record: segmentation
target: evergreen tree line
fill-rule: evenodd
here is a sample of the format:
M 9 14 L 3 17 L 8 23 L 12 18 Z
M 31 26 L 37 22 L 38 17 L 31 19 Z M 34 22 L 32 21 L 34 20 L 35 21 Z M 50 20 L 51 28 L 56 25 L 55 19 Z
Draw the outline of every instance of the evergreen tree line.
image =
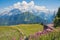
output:
M 54 23 L 55 23 L 55 27 L 60 27 L 60 8 L 58 8 L 57 16 L 56 17 Z

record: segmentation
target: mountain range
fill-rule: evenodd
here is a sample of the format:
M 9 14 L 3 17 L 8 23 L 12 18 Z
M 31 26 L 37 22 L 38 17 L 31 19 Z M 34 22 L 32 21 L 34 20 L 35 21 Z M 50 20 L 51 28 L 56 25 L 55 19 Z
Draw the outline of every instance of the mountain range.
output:
M 18 9 L 13 9 L 8 12 L 5 13 L 7 14 L 1 15 L 0 16 L 0 25 L 12 25 L 23 24 L 27 24 L 40 23 L 45 23 L 45 24 L 51 22 L 52 22 L 53 18 L 56 17 L 52 15 L 51 17 L 48 17 L 50 14 L 47 14 L 48 15 L 47 17 L 46 14 L 47 13 L 42 12 L 36 13 L 37 12 L 32 12 L 26 11 L 28 12 L 22 12 Z M 52 20 L 50 20 L 51 18 Z M 3 13 L 2 12 L 2 14 L 3 14 Z M 50 18 L 50 19 L 49 20 L 49 18 Z M 47 21 L 48 22 L 46 22 L 46 21 Z

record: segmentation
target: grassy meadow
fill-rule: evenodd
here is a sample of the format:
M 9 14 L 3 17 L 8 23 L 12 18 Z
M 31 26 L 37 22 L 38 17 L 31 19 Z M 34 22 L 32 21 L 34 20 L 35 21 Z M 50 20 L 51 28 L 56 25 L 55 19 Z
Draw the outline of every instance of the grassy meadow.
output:
M 16 40 L 20 40 L 18 39 L 22 36 L 27 36 L 31 34 L 33 34 L 38 31 L 42 30 L 44 28 L 39 24 L 20 24 L 20 25 L 8 26 L 0 26 L 0 40 L 13 40 L 15 38 Z
M 43 30 L 43 26 L 39 24 L 21 24 L 19 25 L 7 26 L 0 26 L 0 40 L 28 40 L 23 38 L 25 37 L 24 36 L 28 37 L 28 39 L 29 40 L 60 40 L 60 30 L 59 32 L 60 29 L 56 28 L 57 31 L 49 32 L 51 33 L 40 35 L 42 36 L 38 35 L 37 36 L 33 34 L 35 34 L 35 33 Z M 32 37 L 29 36 L 32 34 Z

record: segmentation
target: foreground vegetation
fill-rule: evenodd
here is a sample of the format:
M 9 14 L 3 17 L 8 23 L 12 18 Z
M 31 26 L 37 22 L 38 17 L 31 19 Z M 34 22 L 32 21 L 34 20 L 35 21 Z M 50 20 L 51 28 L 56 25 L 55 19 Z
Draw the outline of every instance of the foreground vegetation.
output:
M 56 28 L 56 31 L 48 32 L 46 33 L 45 31 L 44 35 L 42 32 L 42 35 L 38 34 L 36 34 L 37 32 L 42 31 L 43 31 L 43 26 L 39 24 L 19 24 L 21 25 L 9 26 L 0 26 L 0 40 L 23 40 L 21 39 L 25 40 L 60 40 L 60 29 L 58 28 Z M 25 35 L 25 39 L 24 38 Z
M 19 40 L 21 37 L 31 35 L 29 34 L 34 34 L 35 32 L 40 31 L 43 29 L 42 25 L 38 24 L 19 24 L 21 25 L 9 26 L 0 26 L 0 40 Z
M 60 30 L 58 29 L 55 30 L 57 31 L 48 32 L 44 32 L 44 35 L 43 33 L 41 34 L 37 33 L 39 34 L 34 34 L 31 36 L 29 36 L 29 40 L 60 40 L 60 35 L 59 37 L 60 33 Z

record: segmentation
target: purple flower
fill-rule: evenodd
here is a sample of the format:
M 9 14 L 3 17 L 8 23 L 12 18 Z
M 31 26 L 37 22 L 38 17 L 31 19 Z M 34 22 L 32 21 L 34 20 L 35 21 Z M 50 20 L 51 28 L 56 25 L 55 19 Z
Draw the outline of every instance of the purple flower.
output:
M 22 36 L 21 38 L 20 36 L 20 40 L 23 40 Z

